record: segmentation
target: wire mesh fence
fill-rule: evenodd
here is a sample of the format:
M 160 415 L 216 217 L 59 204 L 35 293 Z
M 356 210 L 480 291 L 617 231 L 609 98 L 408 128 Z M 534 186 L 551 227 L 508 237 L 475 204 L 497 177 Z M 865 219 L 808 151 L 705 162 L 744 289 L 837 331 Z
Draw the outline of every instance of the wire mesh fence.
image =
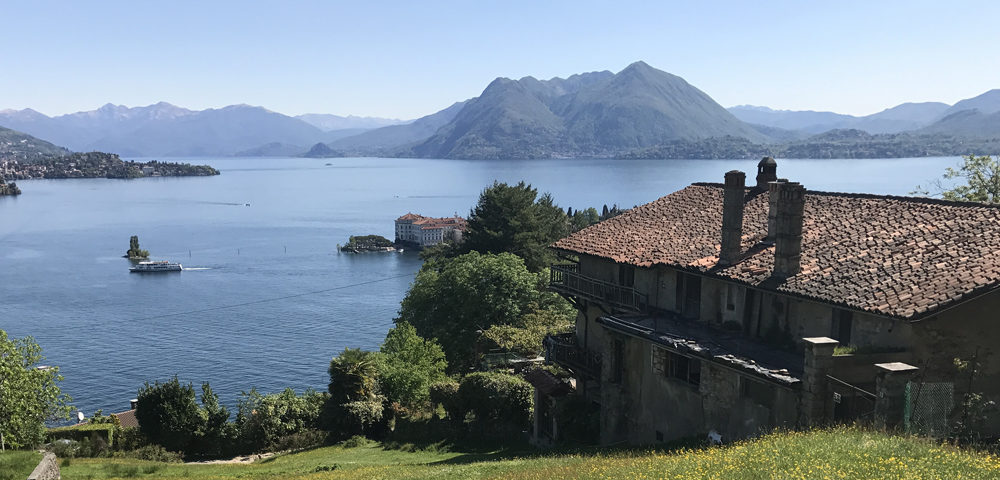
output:
M 907 433 L 940 438 L 947 436 L 949 432 L 949 418 L 954 406 L 954 384 L 949 382 L 909 382 L 906 386 L 905 395 L 904 426 Z

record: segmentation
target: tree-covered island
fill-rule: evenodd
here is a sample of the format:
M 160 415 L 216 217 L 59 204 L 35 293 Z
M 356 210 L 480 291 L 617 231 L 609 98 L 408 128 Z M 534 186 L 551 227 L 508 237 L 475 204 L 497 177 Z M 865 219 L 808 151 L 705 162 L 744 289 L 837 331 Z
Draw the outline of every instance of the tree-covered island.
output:
M 386 238 L 378 235 L 367 235 L 363 236 L 350 236 L 347 244 L 340 247 L 341 251 L 358 253 L 367 251 L 374 252 L 395 251 L 394 243 Z
M 12 182 L 6 184 L 2 176 L 0 176 L 0 196 L 10 195 L 11 196 L 18 195 L 22 192 L 17 185 Z

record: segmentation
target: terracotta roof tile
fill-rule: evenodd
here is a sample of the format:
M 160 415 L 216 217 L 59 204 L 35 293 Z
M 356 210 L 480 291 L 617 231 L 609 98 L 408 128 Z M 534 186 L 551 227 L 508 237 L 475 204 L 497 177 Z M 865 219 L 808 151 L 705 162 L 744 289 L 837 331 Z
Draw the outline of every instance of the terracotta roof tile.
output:
M 120 425 L 124 428 L 135 427 L 139 426 L 137 419 L 135 415 L 135 409 L 123 412 L 112 414 L 113 416 L 118 417 Z
M 665 265 L 694 271 L 776 291 L 898 318 L 914 319 L 967 298 L 1000 286 L 1000 208 L 983 204 L 942 201 L 918 198 L 819 192 L 806 192 L 800 273 L 780 282 L 771 277 L 775 247 L 762 243 L 767 233 L 768 194 L 747 189 L 742 242 L 743 259 L 727 268 L 717 265 L 720 248 L 723 188 L 718 184 L 696 184 L 580 231 L 554 243 L 552 247 L 566 251 L 592 255 L 642 267 Z

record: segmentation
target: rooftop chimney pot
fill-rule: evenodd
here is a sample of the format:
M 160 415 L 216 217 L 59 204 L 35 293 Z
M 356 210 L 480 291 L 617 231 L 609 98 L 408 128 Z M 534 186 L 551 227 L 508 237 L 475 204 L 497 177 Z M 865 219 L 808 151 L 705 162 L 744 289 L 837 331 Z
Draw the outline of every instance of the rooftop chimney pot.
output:
M 756 179 L 756 187 L 760 189 L 769 189 L 768 185 L 769 183 L 777 180 L 776 170 L 777 165 L 774 159 L 768 156 L 763 158 L 758 164 L 758 169 Z

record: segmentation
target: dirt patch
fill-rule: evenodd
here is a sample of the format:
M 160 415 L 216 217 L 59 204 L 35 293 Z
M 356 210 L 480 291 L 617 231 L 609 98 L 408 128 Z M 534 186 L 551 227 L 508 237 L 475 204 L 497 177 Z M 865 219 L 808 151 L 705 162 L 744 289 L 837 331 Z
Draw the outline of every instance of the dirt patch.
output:
M 235 457 L 231 459 L 213 460 L 190 462 L 184 462 L 187 464 L 245 464 L 252 463 L 258 460 L 271 457 L 275 455 L 274 453 L 262 453 L 264 454 L 259 454 L 240 456 Z

